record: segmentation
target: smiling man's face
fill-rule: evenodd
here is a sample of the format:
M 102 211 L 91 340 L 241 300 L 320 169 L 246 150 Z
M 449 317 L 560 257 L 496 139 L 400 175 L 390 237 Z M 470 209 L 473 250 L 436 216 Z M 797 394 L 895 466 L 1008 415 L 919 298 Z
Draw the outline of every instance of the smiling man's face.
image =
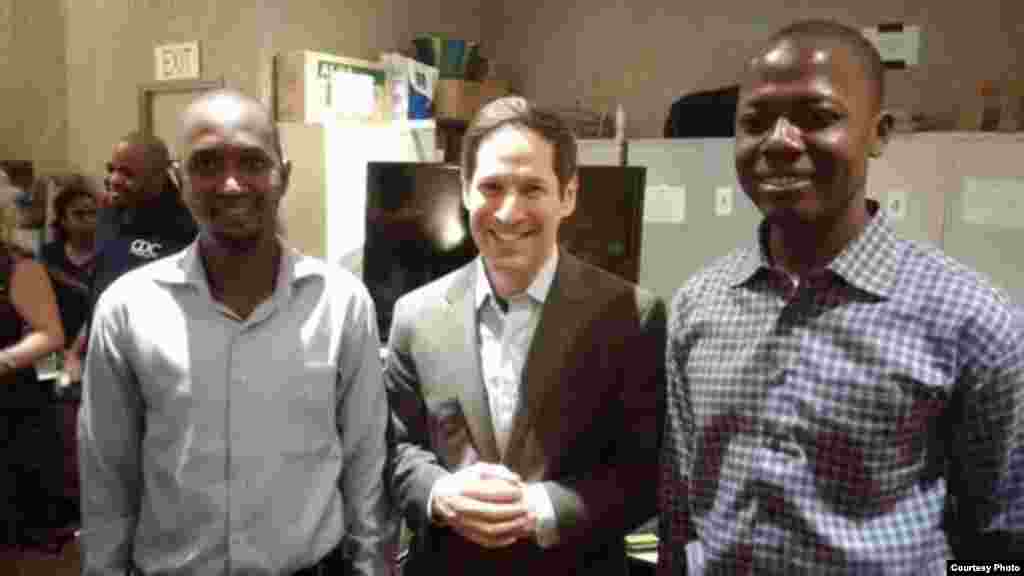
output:
M 476 168 L 464 191 L 464 203 L 470 214 L 470 225 L 473 238 L 483 258 L 495 290 L 499 296 L 505 297 L 525 291 L 544 264 L 557 248 L 557 231 L 562 220 L 572 214 L 575 208 L 577 186 L 575 177 L 570 179 L 565 190 L 560 190 L 559 181 L 554 169 L 554 146 L 534 130 L 511 124 L 497 129 L 482 141 L 477 152 Z

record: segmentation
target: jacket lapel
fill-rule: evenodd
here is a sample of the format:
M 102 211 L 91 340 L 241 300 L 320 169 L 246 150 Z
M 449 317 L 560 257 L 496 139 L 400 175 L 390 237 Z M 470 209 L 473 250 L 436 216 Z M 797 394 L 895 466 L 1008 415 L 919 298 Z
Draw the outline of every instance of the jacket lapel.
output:
M 541 439 L 537 434 L 538 424 L 546 422 L 548 418 L 563 418 L 567 415 L 548 413 L 560 404 L 551 396 L 565 392 L 563 379 L 570 357 L 569 353 L 578 333 L 581 316 L 578 309 L 579 300 L 585 292 L 580 285 L 578 261 L 565 251 L 560 251 L 558 266 L 551 288 L 541 311 L 541 316 L 530 346 L 522 376 L 520 402 L 512 427 L 504 460 L 510 468 L 524 475 L 540 471 L 545 459 Z
M 477 266 L 475 261 L 465 267 L 465 273 L 453 283 L 447 294 L 450 321 L 453 329 L 449 331 L 451 340 L 447 345 L 453 363 L 457 364 L 453 373 L 458 375 L 457 381 L 450 382 L 466 417 L 468 426 L 481 460 L 489 462 L 498 462 L 500 458 L 487 396 L 483 381 L 477 328 L 474 292 Z

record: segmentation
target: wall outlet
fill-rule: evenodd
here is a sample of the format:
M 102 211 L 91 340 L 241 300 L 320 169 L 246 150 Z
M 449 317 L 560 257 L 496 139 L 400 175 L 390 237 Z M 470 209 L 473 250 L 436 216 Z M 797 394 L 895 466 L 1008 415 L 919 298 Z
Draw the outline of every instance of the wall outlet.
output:
M 733 208 L 733 199 L 734 193 L 732 187 L 717 187 L 715 190 L 715 216 L 726 216 L 731 215 Z

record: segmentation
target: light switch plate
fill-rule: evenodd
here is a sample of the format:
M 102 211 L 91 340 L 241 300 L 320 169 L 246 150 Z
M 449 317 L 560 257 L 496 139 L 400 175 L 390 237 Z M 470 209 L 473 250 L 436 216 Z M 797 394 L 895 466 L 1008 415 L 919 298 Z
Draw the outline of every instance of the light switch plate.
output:
M 716 216 L 727 216 L 731 214 L 733 210 L 733 189 L 730 187 L 717 187 L 715 190 L 715 212 Z
M 907 202 L 906 191 L 902 189 L 892 189 L 887 192 L 885 208 L 890 221 L 903 221 L 906 217 L 907 209 L 906 204 Z

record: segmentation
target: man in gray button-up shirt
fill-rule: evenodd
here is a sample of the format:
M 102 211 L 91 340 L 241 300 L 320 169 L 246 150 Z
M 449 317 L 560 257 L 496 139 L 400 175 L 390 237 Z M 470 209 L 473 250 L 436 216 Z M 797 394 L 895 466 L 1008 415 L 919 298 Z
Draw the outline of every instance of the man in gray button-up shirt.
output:
M 385 455 L 386 397 L 381 381 L 374 307 L 365 288 L 354 276 L 286 248 L 275 234 L 278 206 L 288 183 L 290 164 L 282 159 L 278 137 L 265 108 L 238 93 L 218 92 L 201 97 L 184 112 L 185 197 L 200 226 L 199 238 L 185 250 L 120 277 L 98 300 L 90 341 L 79 427 L 83 510 L 84 574 L 122 574 L 127 570 L 149 574 L 386 574 L 390 528 L 382 477 Z

